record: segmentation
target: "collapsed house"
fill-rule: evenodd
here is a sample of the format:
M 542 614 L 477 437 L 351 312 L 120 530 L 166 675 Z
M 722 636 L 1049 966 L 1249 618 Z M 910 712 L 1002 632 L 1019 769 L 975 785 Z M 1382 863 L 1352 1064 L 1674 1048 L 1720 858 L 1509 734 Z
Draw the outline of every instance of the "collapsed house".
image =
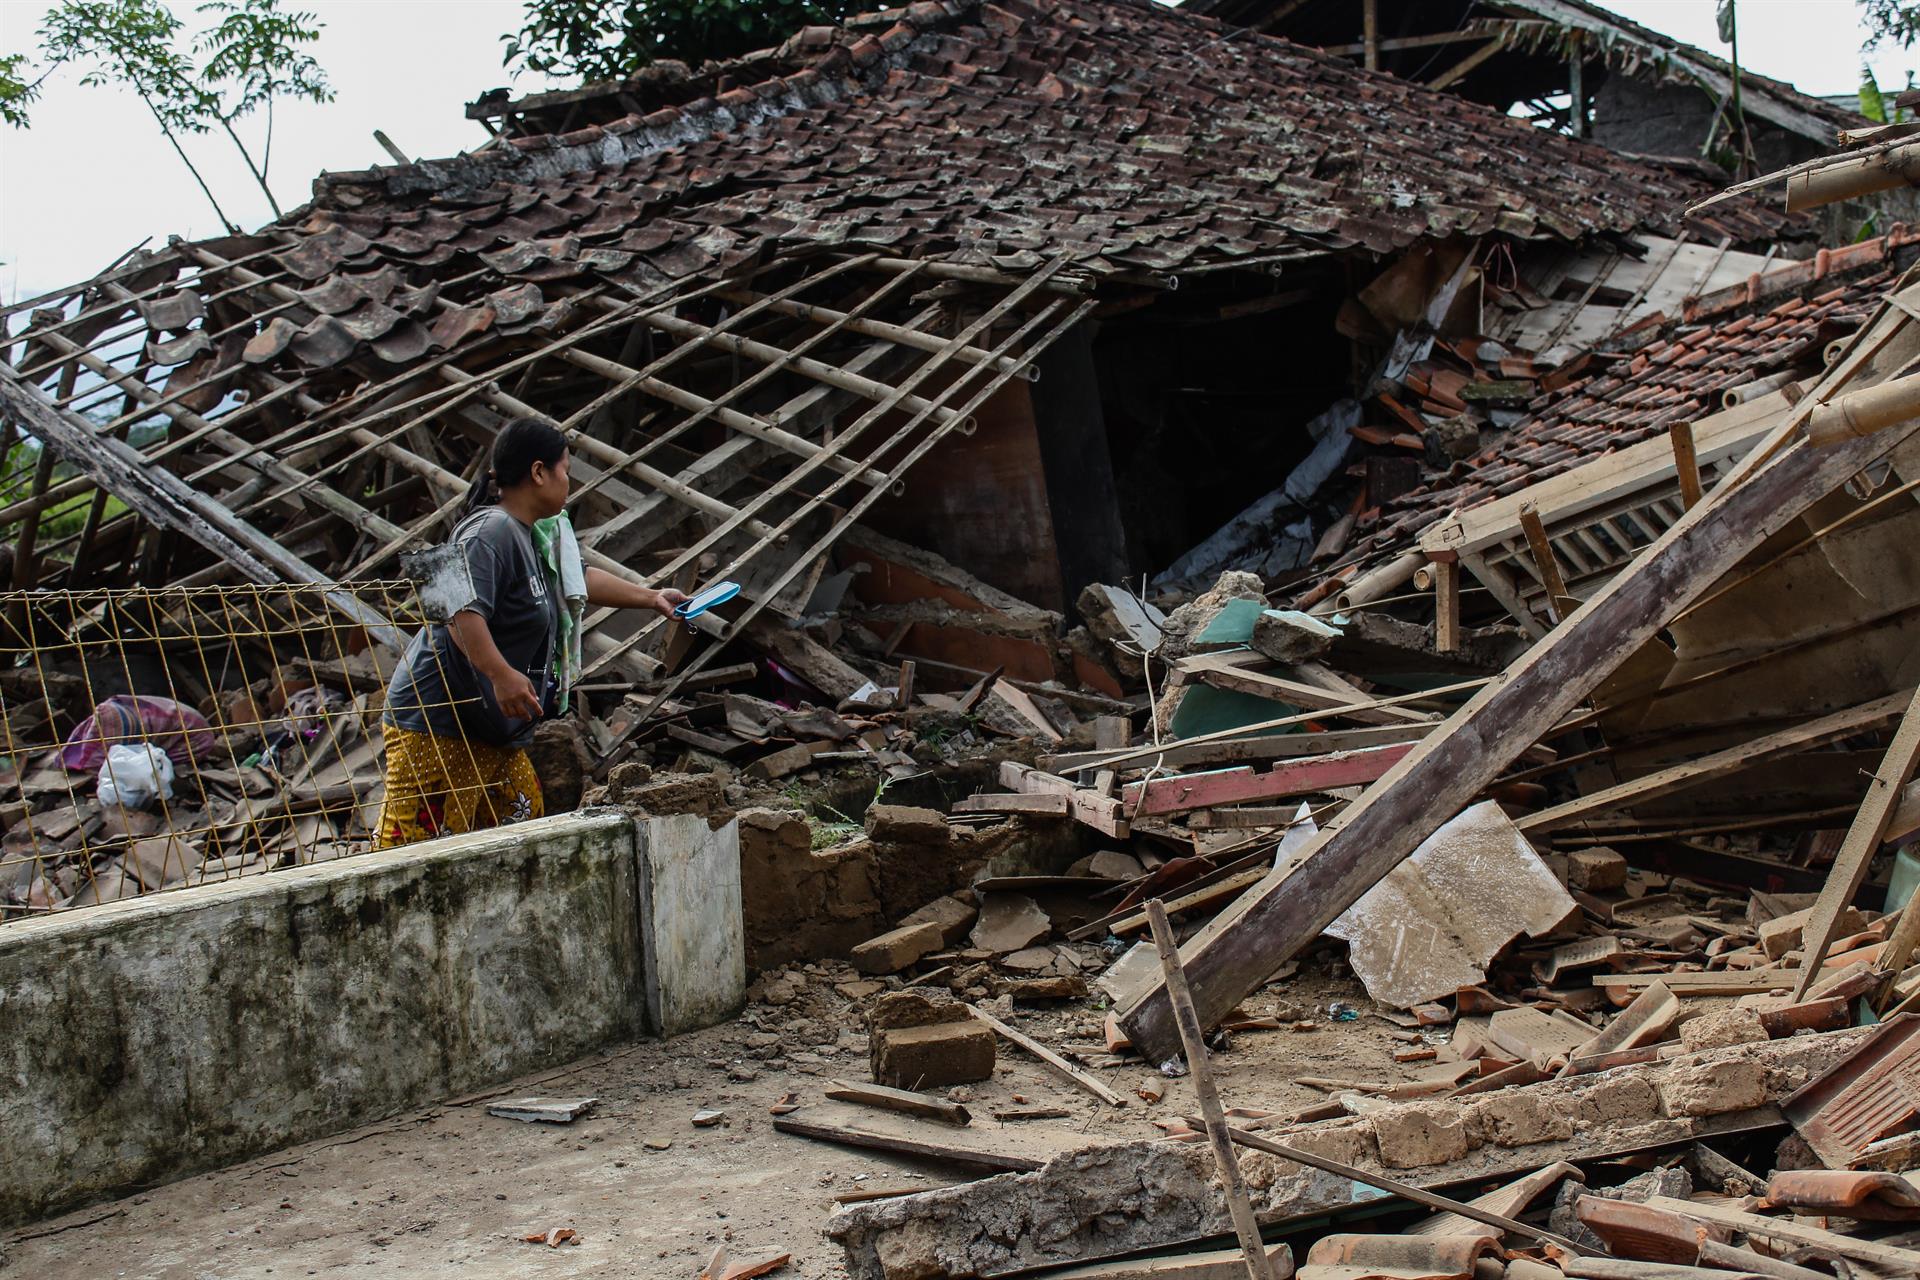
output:
M 46 927 L 204 881 L 355 861 L 377 793 L 379 679 L 414 612 L 394 602 L 401 555 L 444 535 L 499 425 L 529 415 L 569 431 L 581 482 L 572 513 L 591 563 L 650 583 L 743 582 L 703 631 L 590 618 L 587 684 L 541 764 L 573 797 L 645 814 L 639 837 L 603 813 L 552 861 L 603 867 L 527 928 L 637 927 L 646 1017 L 610 1016 L 629 942 L 585 948 L 596 985 L 525 1015 L 567 1052 L 744 1015 L 756 1061 L 817 1076 L 838 1052 L 863 1055 L 875 1084 L 813 1083 L 718 1060 L 719 1078 L 766 1092 L 776 1143 L 823 1142 L 944 1162 L 955 1186 L 844 1200 L 827 1227 L 858 1277 L 1260 1274 L 1301 1252 L 1307 1280 L 1393 1275 L 1654 1280 L 1648 1261 L 1808 1280 L 1916 1269 L 1909 1243 L 1805 1216 L 1913 1216 L 1907 1184 L 1858 1172 L 1911 1167 L 1919 1112 L 1876 1100 L 1878 1063 L 1901 1098 L 1920 980 L 1892 842 L 1920 830 L 1912 710 L 1915 238 L 1907 229 L 1829 249 L 1811 218 L 1705 182 L 1693 164 L 1636 157 L 1322 50 L 1129 0 L 950 3 L 858 18 L 734 62 L 468 108 L 495 136 L 476 154 L 321 178 L 311 203 L 258 234 L 169 246 L 9 312 L 0 384 L 5 427 L 40 446 L 0 514 L 13 533 L 5 723 L 31 746 L 7 774 L 0 910 Z M 196 704 L 219 755 L 170 741 L 196 817 L 128 822 L 58 758 L 106 697 Z M 1393 1039 L 1347 1046 L 1337 1075 L 1287 1073 L 1315 1102 L 1224 1111 L 1208 1063 L 1365 1021 Z M 332 650 L 301 665 L 300 626 L 199 627 L 223 591 L 321 618 Z M 137 1180 L 104 1158 L 52 1189 L 0 1183 L 0 1214 L 41 1213 Z M 358 902 L 324 913 L 341 955 L 391 922 Z M 1381 58 L 1456 44 L 1389 24 L 1367 4 Z M 1035 1099 L 997 1082 L 1011 1056 L 1041 1064 L 1060 1097 Z M 684 944 L 706 982 L 688 1004 L 657 969 Z M 573 1123 L 593 1101 L 526 1098 L 513 1119 Z M 1518 28 L 1489 33 L 1482 63 L 1547 48 Z M 1846 161 L 1901 172 L 1903 132 Z M 4 1041 L 30 1080 L 40 1039 L 26 1023 Z M 492 1081 L 428 1074 L 414 1104 Z M 1450 1243 L 1397 1250 L 1377 1219 Z M 970 1122 L 968 1090 L 990 1091 L 998 1131 Z M 147 688 L 186 653 L 204 679 Z M 139 1182 L 191 1171 L 142 1151 Z M 703 1275 L 765 1274 L 715 1255 Z M 103 632 L 120 667 L 88 661 Z
M 1586 0 L 1496 0 L 1491 4 L 1405 3 L 1398 0 L 1197 0 L 1196 9 L 1230 23 L 1308 44 L 1406 79 L 1450 90 L 1505 112 L 1520 107 L 1531 119 L 1628 153 L 1698 158 L 1737 153 L 1733 112 L 1734 68 L 1727 59 L 1662 34 Z M 1770 169 L 1826 155 L 1838 132 L 1867 125 L 1853 104 L 1842 106 L 1741 67 L 1740 102 L 1755 159 Z

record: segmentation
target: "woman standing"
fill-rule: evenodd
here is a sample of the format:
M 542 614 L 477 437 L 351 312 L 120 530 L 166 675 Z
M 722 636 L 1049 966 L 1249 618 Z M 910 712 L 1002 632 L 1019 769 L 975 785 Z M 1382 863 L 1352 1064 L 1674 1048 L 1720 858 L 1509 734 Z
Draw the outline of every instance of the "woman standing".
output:
M 583 578 L 586 604 L 651 609 L 666 615 L 687 598 L 679 591 L 647 589 L 596 568 L 578 572 L 578 553 L 562 513 L 569 493 L 570 454 L 562 432 L 532 419 L 508 423 L 494 440 L 490 471 L 476 482 L 450 544 L 460 551 L 469 577 L 461 584 L 468 601 L 413 637 L 388 687 L 383 724 L 386 749 L 385 792 L 375 846 L 384 848 L 444 833 L 474 830 L 543 815 L 541 787 L 525 749 L 539 720 L 563 708 L 566 638 L 574 623 L 562 583 L 576 575 Z

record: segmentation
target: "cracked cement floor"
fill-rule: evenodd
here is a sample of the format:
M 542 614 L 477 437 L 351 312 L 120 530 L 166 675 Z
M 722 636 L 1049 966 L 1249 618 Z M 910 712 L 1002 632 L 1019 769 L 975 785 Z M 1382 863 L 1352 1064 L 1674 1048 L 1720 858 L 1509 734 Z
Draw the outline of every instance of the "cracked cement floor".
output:
M 852 971 L 812 965 L 804 997 L 782 1007 L 755 1003 L 735 1022 L 666 1042 L 646 1042 L 490 1091 L 72 1213 L 14 1233 L 0 1242 L 5 1277 L 151 1277 L 160 1280 L 242 1277 L 635 1277 L 691 1280 L 720 1241 L 739 1259 L 787 1251 L 793 1261 L 779 1276 L 805 1280 L 845 1277 L 841 1254 L 820 1232 L 839 1194 L 880 1188 L 927 1189 L 965 1177 L 957 1167 L 776 1134 L 767 1109 L 789 1091 L 815 1102 L 829 1078 L 868 1079 L 858 1006 L 834 990 Z M 1300 1076 L 1400 1081 L 1391 1027 L 1372 1017 L 1341 1024 L 1323 1016 L 1334 999 L 1371 1007 L 1356 981 L 1312 967 L 1248 1001 L 1247 1012 L 1314 1017 L 1317 1030 L 1238 1033 L 1216 1059 L 1228 1105 L 1290 1111 L 1324 1096 L 1292 1082 Z M 1003 1043 L 993 1080 L 963 1087 L 978 1128 L 1002 1128 L 988 1113 L 1015 1098 L 1067 1108 L 1072 1118 L 1044 1123 L 1109 1141 L 1154 1133 L 1151 1122 L 1194 1112 L 1190 1081 L 1160 1079 L 1166 1096 L 1150 1105 L 1134 1092 L 1153 1072 L 1137 1059 L 1095 1073 L 1128 1102 L 1109 1109 Z M 1099 1008 L 1075 1002 L 1018 1011 L 1017 1026 L 1056 1048 L 1098 1052 Z M 530 1124 L 487 1115 L 487 1102 L 529 1094 L 600 1099 L 592 1113 L 568 1125 Z M 520 1238 L 570 1227 L 579 1242 L 550 1248 Z M 722 1127 L 694 1128 L 690 1117 L 704 1107 L 727 1112 Z

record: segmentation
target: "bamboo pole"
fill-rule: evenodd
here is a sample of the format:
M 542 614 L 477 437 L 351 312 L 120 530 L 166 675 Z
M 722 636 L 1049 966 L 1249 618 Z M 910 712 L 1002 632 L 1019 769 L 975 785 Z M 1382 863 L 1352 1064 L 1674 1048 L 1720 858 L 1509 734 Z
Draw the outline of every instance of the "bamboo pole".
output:
M 1808 440 L 1817 447 L 1831 446 L 1850 438 L 1870 435 L 1911 421 L 1920 415 L 1920 373 L 1911 375 L 1847 394 L 1815 408 L 1807 422 Z
M 1156 897 L 1146 904 L 1146 911 L 1173 1006 L 1187 1061 L 1235 1230 L 1243 1251 L 1251 1280 L 1276 1280 L 1249 1199 L 1209 1061 L 1204 1040 L 1179 957 L 1176 941 L 1162 901 Z

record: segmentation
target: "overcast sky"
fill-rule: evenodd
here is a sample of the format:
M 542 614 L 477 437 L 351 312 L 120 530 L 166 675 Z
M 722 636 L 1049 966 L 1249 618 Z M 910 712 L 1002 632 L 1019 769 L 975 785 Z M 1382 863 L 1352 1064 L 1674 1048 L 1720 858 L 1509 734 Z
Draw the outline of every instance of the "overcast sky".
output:
M 221 229 L 210 207 L 135 96 L 117 90 L 81 87 L 70 71 L 51 79 L 26 132 L 0 126 L 0 299 L 27 296 L 87 277 L 148 236 L 207 237 Z M 462 105 L 491 87 L 511 83 L 501 64 L 500 34 L 521 25 L 521 0 L 302 0 L 327 26 L 314 51 L 339 93 L 330 106 L 285 106 L 277 114 L 271 180 L 283 208 L 301 204 L 319 171 L 360 169 L 388 161 L 371 136 L 377 127 L 414 156 L 445 156 L 478 145 L 486 135 L 463 115 Z M 1858 85 L 1862 37 L 1853 0 L 1740 0 L 1742 64 L 1817 94 L 1849 93 Z M 267 205 L 224 136 L 189 138 L 187 148 L 233 219 L 250 230 L 269 218 Z M 1718 52 L 1713 0 L 1615 0 L 1614 9 L 1644 24 Z M 31 50 L 49 0 L 0 0 L 0 52 Z M 1899 87 L 1920 57 L 1891 49 L 1872 59 L 1883 86 Z M 544 87 L 544 81 L 523 76 L 514 86 L 521 93 Z M 176 11 L 192 20 L 193 0 L 175 0 Z

